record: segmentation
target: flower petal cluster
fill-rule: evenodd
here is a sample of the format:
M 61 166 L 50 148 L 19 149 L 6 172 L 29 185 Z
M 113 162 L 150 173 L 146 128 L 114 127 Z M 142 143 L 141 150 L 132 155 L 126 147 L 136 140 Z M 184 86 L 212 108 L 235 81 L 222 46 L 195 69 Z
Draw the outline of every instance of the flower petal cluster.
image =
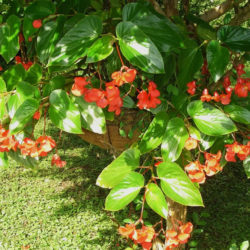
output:
M 246 145 L 242 145 L 236 141 L 232 144 L 229 144 L 225 145 L 226 149 L 226 153 L 225 157 L 226 161 L 232 162 L 236 162 L 236 160 L 235 156 L 237 155 L 238 158 L 243 161 L 244 160 L 250 155 L 250 140 Z

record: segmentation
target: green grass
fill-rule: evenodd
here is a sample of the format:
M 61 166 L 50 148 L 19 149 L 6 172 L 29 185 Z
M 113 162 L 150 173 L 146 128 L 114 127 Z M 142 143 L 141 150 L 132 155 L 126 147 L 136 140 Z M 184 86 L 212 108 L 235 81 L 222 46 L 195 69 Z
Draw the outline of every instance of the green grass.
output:
M 59 153 L 67 163 L 65 168 L 59 169 L 50 165 L 51 155 L 43 160 L 37 170 L 26 169 L 11 161 L 8 169 L 0 171 L 0 249 L 19 249 L 23 246 L 30 246 L 30 249 L 65 249 L 108 250 L 125 249 L 127 244 L 117 233 L 117 226 L 104 210 L 104 202 L 108 191 L 95 185 L 96 178 L 105 166 L 112 161 L 112 157 L 105 151 L 86 143 L 76 136 L 64 134 L 59 146 Z M 189 208 L 189 218 L 195 225 L 195 232 L 191 240 L 191 245 L 186 247 L 190 249 L 192 245 L 199 250 L 209 249 L 220 250 L 229 249 L 230 245 L 234 240 L 238 246 L 242 241 L 249 239 L 250 234 L 249 207 L 249 184 L 244 173 L 242 166 L 226 166 L 222 173 L 208 179 L 207 183 L 202 186 L 205 208 Z M 129 210 L 127 209 L 110 216 L 112 216 L 121 223 L 128 216 Z M 59 130 L 49 127 L 49 132 L 54 138 L 58 138 Z

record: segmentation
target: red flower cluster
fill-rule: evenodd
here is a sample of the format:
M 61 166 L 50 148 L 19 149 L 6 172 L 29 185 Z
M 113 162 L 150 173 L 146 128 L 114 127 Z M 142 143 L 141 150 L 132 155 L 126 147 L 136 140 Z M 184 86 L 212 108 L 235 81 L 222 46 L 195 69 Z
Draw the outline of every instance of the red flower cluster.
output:
M 52 166 L 55 165 L 58 167 L 62 168 L 63 167 L 66 165 L 66 161 L 62 161 L 59 155 L 58 154 L 54 154 L 52 158 L 51 164 Z
M 226 105 L 230 103 L 231 101 L 231 97 L 233 89 L 229 87 L 228 87 L 224 90 L 226 90 L 226 94 L 218 94 L 218 92 L 214 92 L 214 94 L 212 97 L 209 93 L 207 88 L 203 90 L 202 95 L 200 98 L 202 102 L 210 102 L 212 100 L 216 102 L 220 102 L 224 105 Z
M 179 226 L 177 231 L 173 229 L 171 230 L 167 230 L 166 235 L 166 246 L 165 250 L 170 250 L 180 245 L 178 244 L 183 244 L 187 243 L 191 233 L 193 229 L 193 226 L 191 222 L 186 223 L 186 224 Z
M 41 116 L 41 114 L 39 110 L 38 111 L 37 110 L 33 116 L 34 121 L 35 120 L 39 120 Z
M 27 71 L 33 64 L 31 61 L 28 61 L 27 63 L 23 61 L 21 57 L 20 56 L 16 56 L 15 58 L 16 62 L 16 64 L 22 64 L 25 70 Z
M 38 19 L 34 20 L 32 24 L 35 29 L 39 29 L 42 25 L 42 20 L 41 19 Z
M 236 141 L 232 144 L 229 144 L 225 145 L 226 149 L 226 153 L 225 158 L 226 160 L 232 162 L 236 162 L 235 155 L 237 155 L 240 160 L 245 160 L 250 154 L 250 141 L 248 141 L 247 145 L 242 145 Z
M 245 68 L 244 64 L 238 64 L 236 67 L 237 74 L 240 78 L 241 75 L 246 73 L 244 70 L 244 66 Z
M 10 135 L 9 130 L 6 130 L 0 126 L 0 152 L 9 152 L 11 149 L 15 151 L 17 150 L 18 143 L 15 139 L 13 135 Z
M 75 77 L 74 80 L 74 85 L 73 83 L 71 91 L 73 95 L 77 96 L 81 96 L 88 90 L 84 87 L 90 83 L 91 82 L 86 80 L 88 79 L 84 77 Z
M 195 182 L 200 184 L 204 183 L 206 179 L 206 175 L 208 176 L 212 176 L 216 174 L 218 172 L 222 170 L 222 167 L 220 166 L 221 152 L 219 150 L 217 154 L 213 154 L 205 152 L 204 154 L 206 161 L 205 160 L 205 165 L 203 165 L 198 161 L 192 162 L 187 165 L 184 169 L 188 172 L 188 175 L 192 182 Z
M 155 235 L 155 231 L 153 227 L 142 226 L 142 228 L 140 229 L 136 229 L 136 226 L 133 224 L 126 224 L 125 227 L 120 227 L 118 230 L 121 235 L 131 239 L 133 240 L 135 244 L 140 244 L 144 250 L 150 250 L 152 246 L 152 240 L 154 239 Z
M 190 95 L 194 95 L 196 91 L 197 86 L 196 85 L 196 81 L 192 81 L 188 83 L 187 82 L 187 87 L 188 87 L 187 91 Z
M 1 65 L 0 67 L 0 71 L 4 70 L 3 69 Z
M 139 100 L 137 105 L 139 108 L 140 109 L 144 109 L 156 108 L 159 103 L 160 105 L 161 101 L 161 100 L 157 98 L 161 95 L 160 94 L 159 90 L 157 90 L 157 85 L 152 81 L 150 81 L 149 84 L 148 88 L 148 92 L 144 90 L 140 91 L 139 95 L 137 97 L 138 101 Z
M 131 69 L 125 66 L 123 66 L 120 71 L 113 72 L 111 76 L 113 84 L 119 87 L 120 86 L 121 86 L 125 83 L 132 83 L 135 79 L 137 72 L 135 69 Z
M 184 147 L 188 150 L 190 150 L 195 149 L 198 145 L 198 141 L 195 139 L 191 137 L 189 137 L 186 141 Z
M 235 86 L 235 94 L 239 97 L 243 97 L 243 98 L 248 96 L 248 92 L 250 92 L 250 78 L 244 78 L 246 79 L 240 78 L 237 79 L 237 84 Z

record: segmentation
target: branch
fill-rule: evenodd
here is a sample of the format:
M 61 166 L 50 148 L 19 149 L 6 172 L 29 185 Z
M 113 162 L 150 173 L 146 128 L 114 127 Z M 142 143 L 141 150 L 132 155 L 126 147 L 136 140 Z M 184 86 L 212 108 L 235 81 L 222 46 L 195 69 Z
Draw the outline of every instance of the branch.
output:
M 156 11 L 160 14 L 166 16 L 165 12 L 163 11 L 159 4 L 156 0 L 149 0 L 149 2 L 151 2 L 155 10 Z
M 165 13 L 166 13 L 165 15 L 170 18 L 170 17 L 178 15 L 178 0 L 163 0 L 164 5 L 165 9 Z
M 226 0 L 226 1 L 219 5 L 209 10 L 200 16 L 201 19 L 207 22 L 209 22 L 221 16 L 231 9 L 235 7 L 235 1 L 233 0 Z M 237 0 L 237 5 L 238 5 L 245 0 L 239 0 L 238 2 Z
M 231 20 L 230 25 L 239 25 L 244 22 L 250 19 L 250 3 L 249 1 L 246 5 L 238 9 L 238 13 L 234 15 L 236 16 Z

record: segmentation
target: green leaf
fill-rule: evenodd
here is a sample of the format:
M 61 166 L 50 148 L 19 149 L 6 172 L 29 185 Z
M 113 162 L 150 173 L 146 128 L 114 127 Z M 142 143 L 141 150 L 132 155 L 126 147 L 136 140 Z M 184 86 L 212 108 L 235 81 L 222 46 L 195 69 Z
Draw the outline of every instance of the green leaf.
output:
M 122 53 L 128 61 L 132 64 L 137 66 L 146 72 L 156 74 L 164 73 L 164 64 L 163 59 L 159 51 L 155 45 L 145 33 L 136 25 L 131 22 L 122 22 L 117 25 L 116 29 L 116 33 L 119 40 L 120 49 Z
M 240 250 L 248 250 L 249 248 L 249 241 L 247 240 L 242 242 L 241 242 L 240 246 Z
M 187 206 L 203 206 L 202 198 L 200 192 L 191 181 L 184 171 L 183 170 L 178 164 L 174 163 L 167 162 L 163 162 L 158 166 L 157 171 L 158 177 L 160 178 L 161 182 L 161 187 L 165 194 L 174 201 Z
M 231 105 L 227 105 L 224 107 L 224 111 L 229 114 L 229 115 L 234 121 L 248 125 L 250 124 L 250 111 L 247 109 L 240 106 L 233 104 L 229 104 Z
M 203 63 L 203 59 L 201 51 L 198 47 L 194 47 L 196 48 L 188 48 L 184 50 L 182 50 L 179 56 L 178 66 L 179 68 L 178 80 L 179 86 L 184 87 L 185 87 L 187 83 L 193 80 L 194 75 L 201 67 Z
M 7 20 L 5 25 L 0 26 L 0 55 L 2 55 L 6 62 L 9 63 L 17 53 L 19 49 L 18 37 L 21 23 L 19 18 L 15 15 L 11 15 Z
M 206 135 L 201 133 L 201 138 L 200 143 L 203 149 L 206 150 L 213 146 L 213 145 L 215 142 L 217 138 L 218 137 L 210 136 Z
M 63 26 L 65 18 L 63 17 L 58 17 L 56 21 L 51 21 L 44 24 L 41 28 L 38 35 L 37 40 L 36 50 L 40 61 L 45 64 L 47 63 L 49 57 L 54 51 L 56 43 L 58 42 L 61 37 L 63 30 Z
M 181 154 L 183 147 L 184 149 L 185 142 L 188 138 L 189 136 L 183 120 L 182 119 L 177 117 L 172 119 L 168 122 L 167 127 L 165 133 L 163 137 L 161 148 L 162 158 L 163 156 L 164 161 L 176 161 L 179 157 Z
M 225 71 L 228 63 L 229 63 L 229 57 L 230 57 L 228 49 L 224 47 L 220 46 L 219 42 L 214 40 L 207 45 L 207 56 L 208 68 L 211 74 L 213 81 L 217 82 L 224 74 Z
M 18 64 L 11 67 L 2 74 L 2 76 L 5 82 L 6 82 L 7 88 L 8 91 L 13 90 L 16 85 L 21 81 L 24 80 L 25 76 L 26 76 L 26 72 L 22 65 L 20 64 Z
M 67 94 L 64 90 L 58 89 L 59 90 L 55 90 L 50 94 L 49 101 L 50 101 L 49 114 L 51 120 L 58 128 L 70 133 L 78 134 L 82 134 L 80 113 L 78 108 L 76 107 Z
M 231 49 L 235 51 L 250 51 L 250 29 L 237 26 L 223 26 L 218 30 L 217 35 L 218 39 L 222 41 L 224 43 Z
M 3 97 L 1 97 L 0 102 L 0 122 L 2 120 L 5 114 L 5 98 Z
M 168 207 L 165 196 L 164 195 L 161 190 L 156 184 L 152 183 L 151 183 L 146 186 L 146 201 L 150 208 L 162 217 L 166 219 L 167 219 L 168 215 Z
M 125 177 L 121 182 L 112 189 L 106 199 L 105 204 L 105 208 L 106 210 L 115 211 L 122 209 L 135 199 L 136 197 L 139 193 L 141 189 L 144 185 L 144 179 L 143 175 L 140 174 L 135 172 L 132 172 L 125 176 Z
M 94 42 L 92 46 L 88 49 L 87 54 L 87 58 L 86 63 L 91 63 L 100 61 L 108 57 L 113 51 L 113 44 L 115 40 L 113 36 L 109 35 L 105 35 Z
M 249 158 L 246 158 L 243 162 L 243 166 L 248 179 L 250 178 L 250 156 L 247 157 Z
M 112 188 L 120 183 L 126 175 L 134 170 L 138 167 L 139 167 L 140 151 L 138 149 L 134 148 L 130 148 L 126 150 L 110 164 L 105 168 L 99 176 L 96 182 L 98 186 L 105 188 Z
M 187 110 L 188 114 L 192 117 L 196 125 L 202 133 L 212 136 L 218 136 L 228 134 L 238 130 L 237 129 L 234 123 L 222 112 L 218 109 L 209 104 L 205 103 L 201 101 L 194 101 L 188 104 Z
M 44 85 L 43 90 L 43 96 L 49 96 L 52 91 L 58 89 L 62 89 L 64 87 L 65 83 L 65 77 L 61 76 L 63 75 L 58 75 L 53 78 L 52 78 L 48 84 Z
M 7 91 L 6 84 L 3 78 L 0 76 L 0 93 L 3 93 Z
M 86 56 L 87 50 L 96 38 L 101 34 L 102 30 L 102 23 L 100 18 L 96 16 L 88 16 L 78 22 L 62 37 L 56 45 L 53 53 L 49 59 L 48 66 L 71 66 L 75 61 L 81 57 Z
M 11 134 L 15 134 L 22 130 L 30 119 L 31 119 L 39 107 L 39 103 L 37 100 L 33 99 L 28 99 L 22 103 L 15 113 L 15 114 L 9 125 L 10 132 Z
M 42 76 L 42 67 L 38 64 L 34 63 L 36 64 L 34 64 L 30 67 L 26 73 L 25 81 L 29 82 L 30 83 L 35 85 L 36 84 L 41 80 Z
M 124 97 L 123 100 L 123 107 L 126 108 L 135 108 L 135 103 L 133 99 L 129 96 L 128 95 Z
M 82 97 L 79 97 L 76 99 L 79 106 L 80 112 L 83 119 L 82 122 L 83 127 L 86 129 L 91 131 L 95 133 L 101 134 L 105 134 L 106 132 L 106 121 L 105 116 L 102 109 L 95 104 L 97 103 L 89 103 L 85 101 Z
M 8 166 L 8 158 L 6 152 L 0 152 L 0 170 L 3 169 L 7 168 Z
M 160 17 L 152 13 L 149 8 L 146 7 L 145 4 L 139 3 L 128 3 L 123 9 L 123 21 L 129 21 L 133 23 L 139 27 L 152 41 L 158 48 L 162 52 L 167 52 L 174 49 L 181 47 L 183 44 L 183 40 L 182 35 L 178 27 L 168 19 L 164 17 L 160 18 Z
M 169 119 L 169 118 L 166 112 L 161 112 L 157 114 L 150 124 L 148 128 L 144 134 L 140 143 L 139 144 L 139 148 L 142 154 L 144 154 L 151 151 L 156 148 L 161 144 L 166 128 L 167 123 Z
M 199 141 L 201 140 L 201 133 L 198 131 L 200 130 L 198 130 L 194 127 L 193 126 L 189 126 L 188 129 L 190 137 L 191 137 Z
M 18 153 L 18 150 L 17 152 L 11 151 L 9 151 L 8 153 L 8 157 L 9 156 L 22 166 L 30 168 L 35 168 L 39 165 L 39 161 L 38 159 L 27 156 L 24 156 Z

